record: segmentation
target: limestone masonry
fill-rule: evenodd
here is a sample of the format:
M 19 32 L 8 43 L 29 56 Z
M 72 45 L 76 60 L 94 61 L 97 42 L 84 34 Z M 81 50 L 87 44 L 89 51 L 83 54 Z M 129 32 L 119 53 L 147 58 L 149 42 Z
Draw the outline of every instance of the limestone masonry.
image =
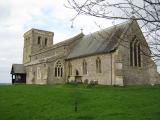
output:
M 26 84 L 53 84 L 71 82 L 75 81 L 89 83 L 93 82 L 104 85 L 125 85 L 148 84 L 160 84 L 160 79 L 159 74 L 157 71 L 157 66 L 150 57 L 150 51 L 147 43 L 136 20 L 130 20 L 128 21 L 114 26 L 109 28 L 103 29 L 99 31 L 86 35 L 81 33 L 69 39 L 59 43 L 55 44 L 53 40 L 54 36 L 54 32 L 44 31 L 45 30 L 32 29 L 24 33 L 23 65 L 26 73 Z

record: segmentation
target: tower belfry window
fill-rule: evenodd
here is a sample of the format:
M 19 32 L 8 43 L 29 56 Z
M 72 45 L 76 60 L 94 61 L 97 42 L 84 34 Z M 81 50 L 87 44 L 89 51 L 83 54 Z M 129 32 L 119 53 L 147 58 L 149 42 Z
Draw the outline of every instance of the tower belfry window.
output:
M 41 43 L 41 36 L 38 36 L 38 45 L 42 44 Z
M 47 38 L 45 38 L 45 46 L 47 46 Z

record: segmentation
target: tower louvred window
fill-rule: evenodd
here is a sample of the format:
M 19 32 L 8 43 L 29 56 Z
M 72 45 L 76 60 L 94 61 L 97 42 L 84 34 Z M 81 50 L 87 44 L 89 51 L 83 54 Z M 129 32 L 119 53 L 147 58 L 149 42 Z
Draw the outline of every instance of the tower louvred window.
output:
M 42 44 L 41 43 L 41 36 L 38 36 L 38 45 Z

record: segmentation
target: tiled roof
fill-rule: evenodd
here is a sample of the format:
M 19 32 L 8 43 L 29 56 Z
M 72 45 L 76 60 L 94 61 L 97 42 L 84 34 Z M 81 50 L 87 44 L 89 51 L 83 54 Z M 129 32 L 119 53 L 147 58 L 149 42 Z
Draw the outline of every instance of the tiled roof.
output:
M 78 42 L 68 56 L 67 59 L 72 59 L 74 58 L 86 56 L 95 54 L 104 53 L 109 53 L 117 48 L 119 44 L 119 39 L 123 33 L 126 28 L 128 28 L 130 22 L 128 21 L 121 24 L 113 26 L 109 28 L 103 29 L 99 31 L 86 35 L 79 39 L 81 39 L 79 43 Z
M 11 74 L 17 74 L 17 73 L 21 74 L 25 74 L 26 72 L 25 73 L 25 68 L 23 64 L 14 64 L 12 65 Z

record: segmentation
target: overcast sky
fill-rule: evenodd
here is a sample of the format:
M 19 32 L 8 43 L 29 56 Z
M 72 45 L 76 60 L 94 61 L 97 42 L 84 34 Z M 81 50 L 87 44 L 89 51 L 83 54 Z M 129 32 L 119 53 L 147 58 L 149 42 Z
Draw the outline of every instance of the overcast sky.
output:
M 0 55 L 0 83 L 6 83 L 11 82 L 11 74 L 10 76 L 11 65 L 14 63 L 22 63 L 23 43 L 23 36 L 24 32 L 25 32 L 32 28 L 42 29 L 44 30 L 53 31 L 55 34 L 54 39 L 54 43 L 60 42 L 61 41 L 80 33 L 80 29 L 83 28 L 84 35 L 95 31 L 99 29 L 99 28 L 95 23 L 95 22 L 103 28 L 107 27 L 112 25 L 112 22 L 107 20 L 90 17 L 85 16 L 81 16 L 77 18 L 74 22 L 74 26 L 75 27 L 71 28 L 71 22 L 70 20 L 75 16 L 75 12 L 65 7 L 64 6 L 64 5 L 66 1 L 64 0 L 0 0 Z

